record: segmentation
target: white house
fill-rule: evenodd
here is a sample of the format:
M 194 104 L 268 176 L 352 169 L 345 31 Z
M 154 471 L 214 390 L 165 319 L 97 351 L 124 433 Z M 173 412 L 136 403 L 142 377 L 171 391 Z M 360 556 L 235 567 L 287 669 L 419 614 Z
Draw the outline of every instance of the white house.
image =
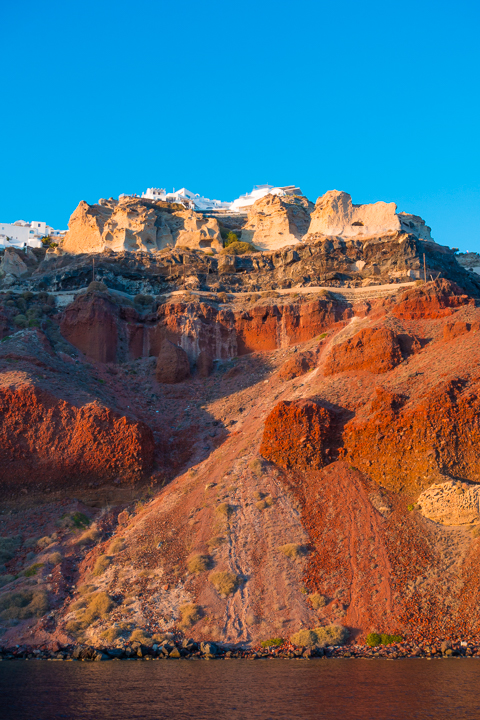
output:
M 230 203 L 217 200 L 212 200 L 191 192 L 184 187 L 176 191 L 174 190 L 168 194 L 164 188 L 148 188 L 146 192 L 142 193 L 142 198 L 150 199 L 155 201 L 160 200 L 165 202 L 178 203 L 182 204 L 194 210 L 212 210 L 224 208 L 227 209 L 230 207 Z
M 40 248 L 43 247 L 42 238 L 47 236 L 53 238 L 60 238 L 66 231 L 55 230 L 44 222 L 40 222 L 36 221 L 29 223 L 22 220 L 19 220 L 13 223 L 0 223 L 0 248 L 13 247 L 20 248 L 33 247 Z
M 266 184 L 267 185 L 256 185 L 251 193 L 243 195 L 238 198 L 230 205 L 230 209 L 234 212 L 241 212 L 246 210 L 259 199 L 269 194 L 282 196 L 291 195 L 302 195 L 301 189 L 293 185 L 281 187 L 277 187 Z

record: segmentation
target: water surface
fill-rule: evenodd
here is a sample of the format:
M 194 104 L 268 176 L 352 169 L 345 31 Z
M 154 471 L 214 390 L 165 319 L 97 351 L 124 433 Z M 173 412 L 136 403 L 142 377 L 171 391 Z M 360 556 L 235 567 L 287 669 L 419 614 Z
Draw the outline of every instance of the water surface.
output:
M 300 661 L 271 660 L 191 661 L 117 661 L 97 663 L 33 661 L 5 661 L 0 663 L 0 717 L 4 720 L 94 720 L 182 720 L 186 719 L 265 720 L 336 720 L 452 720 L 480 720 L 480 660 L 433 660 L 322 660 Z

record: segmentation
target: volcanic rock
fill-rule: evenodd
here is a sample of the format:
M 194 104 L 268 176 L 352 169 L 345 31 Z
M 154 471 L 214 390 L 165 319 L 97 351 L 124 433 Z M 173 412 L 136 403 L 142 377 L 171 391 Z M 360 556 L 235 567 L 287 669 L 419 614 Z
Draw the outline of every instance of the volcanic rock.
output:
M 480 486 L 474 486 L 452 480 L 434 484 L 421 493 L 417 500 L 417 505 L 422 515 L 436 522 L 446 525 L 456 525 L 468 524 L 474 521 L 480 521 Z
M 159 383 L 173 384 L 181 382 L 190 376 L 190 367 L 188 357 L 184 349 L 165 339 L 162 345 L 157 359 L 156 370 L 156 378 Z
M 335 418 L 331 411 L 311 401 L 306 400 L 294 402 L 284 401 L 277 404 L 266 419 L 260 452 L 264 458 L 287 468 L 305 469 L 310 468 L 320 468 L 331 462 L 330 455 L 330 448 L 335 440 L 336 428 Z
M 180 205 L 152 201 L 131 197 L 122 197 L 117 202 L 113 200 L 91 205 L 81 201 L 69 220 L 69 230 L 62 243 L 62 249 L 72 254 L 85 253 L 98 253 L 108 249 L 116 252 L 123 251 L 156 251 L 176 244 L 193 248 L 211 248 L 219 250 L 222 246 L 218 222 L 214 219 L 203 219 L 202 215 L 186 210 Z
M 384 373 L 392 369 L 403 360 L 400 345 L 397 337 L 391 330 L 385 327 L 378 328 L 367 328 L 363 329 L 345 342 L 334 346 L 331 351 L 324 367 L 324 375 L 330 375 L 350 370 L 367 370 L 374 373 Z
M 299 243 L 307 232 L 310 224 L 310 215 L 313 209 L 313 204 L 303 197 L 289 196 L 282 197 L 275 195 L 268 195 L 254 202 L 249 211 L 248 220 L 242 231 L 241 240 L 252 243 L 256 248 L 263 250 L 272 250 Z
M 414 234 L 416 237 L 426 240 L 431 240 L 430 229 L 420 217 L 403 213 L 397 214 L 395 203 L 378 202 L 373 204 L 359 205 L 353 205 L 349 193 L 333 190 L 318 198 L 311 219 L 308 235 L 318 234 L 328 236 L 337 236 L 346 238 L 360 236 L 386 235 L 402 231 Z
M 2 481 L 0 487 L 1 494 L 16 493 L 20 487 L 37 488 L 46 485 L 65 488 L 71 483 L 84 482 L 92 478 L 101 483 L 120 478 L 122 482 L 138 480 L 150 469 L 153 463 L 154 443 L 151 430 L 143 423 L 130 420 L 106 408 L 93 403 L 77 407 L 29 384 L 0 387 L 0 464 Z

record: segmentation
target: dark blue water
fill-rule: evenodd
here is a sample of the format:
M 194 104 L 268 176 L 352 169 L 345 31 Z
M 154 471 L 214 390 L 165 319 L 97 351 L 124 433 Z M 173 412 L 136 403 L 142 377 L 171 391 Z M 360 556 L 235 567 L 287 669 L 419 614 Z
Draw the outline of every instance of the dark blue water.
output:
M 388 661 L 337 660 L 287 661 L 213 661 L 107 662 L 101 663 L 22 661 L 0 663 L 0 719 L 56 720 L 62 718 L 68 720 L 164 720 L 203 719 L 216 720 L 311 720 L 315 719 L 344 720 L 465 720 L 480 720 L 480 660 L 451 660 L 434 661 L 420 660 Z

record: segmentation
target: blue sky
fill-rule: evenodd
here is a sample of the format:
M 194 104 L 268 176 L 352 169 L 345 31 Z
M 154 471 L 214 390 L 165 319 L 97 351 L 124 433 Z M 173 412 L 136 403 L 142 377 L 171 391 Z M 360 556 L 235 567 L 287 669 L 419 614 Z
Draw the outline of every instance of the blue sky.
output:
M 313 200 L 329 189 L 347 190 L 355 203 L 395 200 L 399 209 L 424 216 L 437 242 L 480 252 L 479 28 L 480 4 L 472 1 L 344 2 L 245 0 L 241 3 L 138 0 L 134 3 L 85 0 L 81 3 L 24 1 L 20 3 L 1 2 L 0 220 L 39 219 L 62 229 L 81 198 L 90 203 L 123 192 L 140 192 L 149 186 L 186 187 L 207 196 L 229 200 L 261 183 L 296 184 Z

